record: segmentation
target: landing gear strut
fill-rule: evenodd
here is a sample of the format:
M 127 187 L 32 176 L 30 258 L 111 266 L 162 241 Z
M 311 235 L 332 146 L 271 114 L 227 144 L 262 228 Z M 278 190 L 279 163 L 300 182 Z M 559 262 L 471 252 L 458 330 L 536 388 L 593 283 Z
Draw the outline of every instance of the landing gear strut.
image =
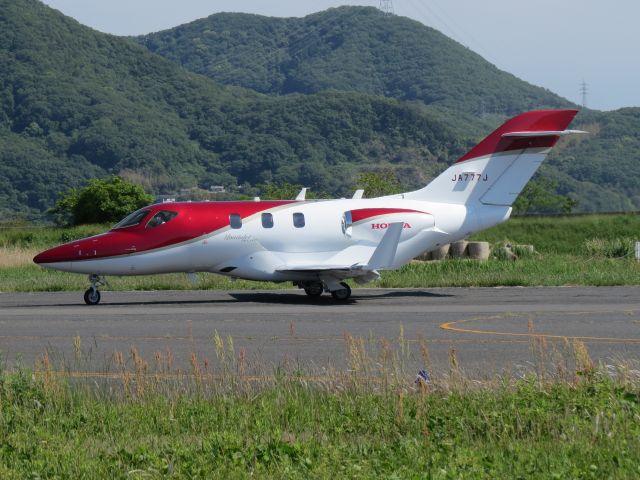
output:
M 336 290 L 330 292 L 334 300 L 342 302 L 346 301 L 350 298 L 351 294 L 351 289 L 349 285 L 344 282 L 339 283 L 344 288 Z
M 89 275 L 89 280 L 91 284 L 90 288 L 85 291 L 84 296 L 84 300 L 87 305 L 96 305 L 100 302 L 101 296 L 100 292 L 98 291 L 98 287 L 107 284 L 104 278 L 100 276 L 95 274 Z

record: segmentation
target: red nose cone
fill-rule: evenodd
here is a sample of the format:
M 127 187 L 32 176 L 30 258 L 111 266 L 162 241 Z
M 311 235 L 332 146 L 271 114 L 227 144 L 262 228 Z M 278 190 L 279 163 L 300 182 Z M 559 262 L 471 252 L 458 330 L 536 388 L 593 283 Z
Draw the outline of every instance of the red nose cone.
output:
M 43 264 L 56 263 L 75 260 L 78 260 L 78 251 L 80 251 L 79 242 L 74 242 L 76 243 L 67 244 L 55 247 L 42 252 L 35 256 L 33 260 L 36 264 Z
M 70 262 L 95 258 L 101 256 L 107 256 L 112 254 L 110 246 L 117 235 L 112 233 L 107 233 L 91 237 L 72 242 L 55 247 L 42 252 L 35 256 L 33 260 L 36 264 L 53 264 L 63 262 Z

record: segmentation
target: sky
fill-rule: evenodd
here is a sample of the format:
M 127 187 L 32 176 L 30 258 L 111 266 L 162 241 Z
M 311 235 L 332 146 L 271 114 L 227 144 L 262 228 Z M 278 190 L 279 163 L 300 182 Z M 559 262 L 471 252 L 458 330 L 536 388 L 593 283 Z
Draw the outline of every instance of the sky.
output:
M 412 18 L 438 30 L 479 54 L 499 68 L 529 82 L 546 88 L 578 104 L 582 104 L 581 84 L 586 83 L 586 104 L 589 108 L 608 110 L 629 106 L 640 106 L 640 27 L 640 0 L 536 0 L 392 0 L 395 14 Z M 346 1 L 312 0 L 42 0 L 48 5 L 99 31 L 120 35 L 137 35 L 166 29 L 220 12 L 243 12 L 282 17 L 296 17 L 342 5 L 358 5 L 379 6 L 379 0 Z

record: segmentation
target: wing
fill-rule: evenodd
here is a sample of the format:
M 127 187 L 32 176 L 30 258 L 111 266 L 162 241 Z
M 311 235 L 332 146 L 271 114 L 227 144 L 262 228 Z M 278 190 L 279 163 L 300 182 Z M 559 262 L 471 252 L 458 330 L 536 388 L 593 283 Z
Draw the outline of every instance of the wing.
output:
M 373 251 L 371 256 L 368 261 L 364 263 L 358 262 L 348 265 L 342 264 L 308 264 L 284 265 L 276 269 L 277 272 L 284 273 L 299 273 L 314 274 L 339 278 L 363 278 L 365 282 L 373 280 L 379 277 L 377 269 L 386 268 L 392 266 L 397 249 L 404 224 L 401 222 L 396 222 L 390 224 L 381 241 Z

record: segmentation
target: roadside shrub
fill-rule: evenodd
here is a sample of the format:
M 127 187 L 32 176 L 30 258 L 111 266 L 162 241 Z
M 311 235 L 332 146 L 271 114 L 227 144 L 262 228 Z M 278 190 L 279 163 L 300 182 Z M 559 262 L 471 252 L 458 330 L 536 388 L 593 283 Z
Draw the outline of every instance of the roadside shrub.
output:
M 72 189 L 68 191 L 59 198 L 56 204 L 49 212 L 54 215 L 56 223 L 60 225 L 76 225 L 117 222 L 130 213 L 153 202 L 153 196 L 145 193 L 144 189 L 140 186 L 127 181 L 117 176 L 113 176 L 107 179 L 93 179 L 82 189 Z

